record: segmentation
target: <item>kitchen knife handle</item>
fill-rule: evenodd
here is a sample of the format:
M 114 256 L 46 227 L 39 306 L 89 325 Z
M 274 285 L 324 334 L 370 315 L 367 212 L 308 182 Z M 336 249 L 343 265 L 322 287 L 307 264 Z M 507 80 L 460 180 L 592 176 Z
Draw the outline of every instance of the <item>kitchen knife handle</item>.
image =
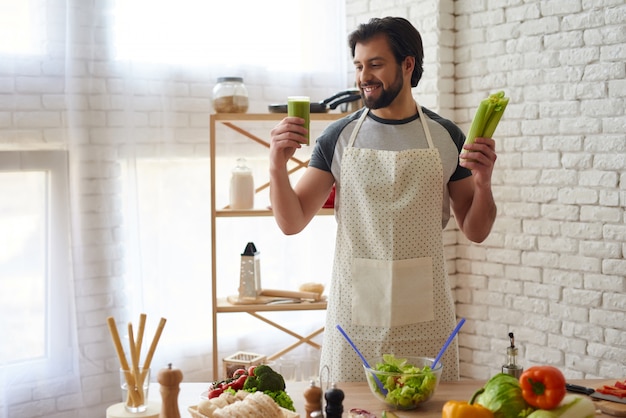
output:
M 580 393 L 588 395 L 589 395 L 596 391 L 594 389 L 578 385 L 566 383 L 565 387 L 567 391 L 576 393 Z

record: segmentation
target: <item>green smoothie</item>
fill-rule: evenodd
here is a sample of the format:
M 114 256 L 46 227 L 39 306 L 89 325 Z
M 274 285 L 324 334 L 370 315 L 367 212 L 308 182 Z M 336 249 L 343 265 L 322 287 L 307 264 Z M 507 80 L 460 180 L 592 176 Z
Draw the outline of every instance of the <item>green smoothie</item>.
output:
M 310 127 L 310 98 L 305 96 L 289 96 L 288 99 L 288 116 L 296 116 L 305 119 L 304 127 L 308 131 Z M 306 135 L 306 145 L 310 145 L 310 138 L 308 132 Z

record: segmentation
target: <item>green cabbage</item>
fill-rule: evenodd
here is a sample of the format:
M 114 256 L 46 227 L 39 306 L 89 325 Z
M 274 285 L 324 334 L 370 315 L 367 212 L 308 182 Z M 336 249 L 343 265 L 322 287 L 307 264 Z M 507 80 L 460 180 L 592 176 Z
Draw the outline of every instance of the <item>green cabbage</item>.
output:
M 531 414 L 534 410 L 531 406 L 527 404 L 522 395 L 522 391 L 518 379 L 511 375 L 503 373 L 499 373 L 491 378 L 480 391 L 477 395 L 475 403 L 479 404 L 492 411 L 495 418 L 524 418 Z

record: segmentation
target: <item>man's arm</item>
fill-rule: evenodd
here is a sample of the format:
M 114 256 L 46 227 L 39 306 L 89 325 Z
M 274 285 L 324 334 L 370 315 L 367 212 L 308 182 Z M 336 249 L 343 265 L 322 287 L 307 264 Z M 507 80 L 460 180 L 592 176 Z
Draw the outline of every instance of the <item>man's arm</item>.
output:
M 491 178 L 496 157 L 494 139 L 478 138 L 474 144 L 464 146 L 464 151 L 460 154 L 461 161 L 460 165 L 472 170 L 472 176 L 456 181 L 450 182 L 448 185 L 452 209 L 460 229 L 468 239 L 474 242 L 482 242 L 487 238 L 495 221 L 497 210 L 491 188 Z
M 286 117 L 271 132 L 270 155 L 270 199 L 274 216 L 278 225 L 283 232 L 288 235 L 300 233 L 324 204 L 334 184 L 334 178 L 330 172 L 311 167 L 307 168 L 295 187 L 291 185 L 287 167 L 287 162 L 304 140 L 302 134 L 307 132 L 301 125 L 302 119 L 298 118 Z

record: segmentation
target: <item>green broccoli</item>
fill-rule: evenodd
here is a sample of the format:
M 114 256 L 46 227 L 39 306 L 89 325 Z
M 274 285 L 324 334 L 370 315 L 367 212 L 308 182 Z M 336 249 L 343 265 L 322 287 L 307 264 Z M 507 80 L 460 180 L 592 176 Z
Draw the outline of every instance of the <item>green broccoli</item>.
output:
M 262 392 L 269 391 L 284 391 L 286 385 L 283 377 L 269 366 L 267 365 L 258 365 L 253 372 L 253 376 L 248 376 L 244 384 L 244 390 L 251 391 L 257 390 Z
M 260 376 L 266 373 L 276 373 L 271 367 L 265 364 L 261 364 L 261 365 L 256 366 L 253 371 L 254 376 Z
M 271 397 L 278 405 L 295 412 L 293 402 L 289 395 L 284 391 L 286 387 L 283 376 L 276 372 L 269 365 L 258 365 L 253 371 L 252 375 L 248 376 L 244 384 L 243 389 L 249 392 L 254 392 L 259 391 L 264 393 Z
M 252 392 L 256 391 L 258 384 L 257 378 L 254 376 L 248 376 L 244 383 L 243 389 L 247 391 Z
M 281 374 L 271 371 L 273 372 L 267 372 L 257 377 L 257 390 L 265 392 L 266 391 L 283 391 L 286 387 L 284 379 Z

